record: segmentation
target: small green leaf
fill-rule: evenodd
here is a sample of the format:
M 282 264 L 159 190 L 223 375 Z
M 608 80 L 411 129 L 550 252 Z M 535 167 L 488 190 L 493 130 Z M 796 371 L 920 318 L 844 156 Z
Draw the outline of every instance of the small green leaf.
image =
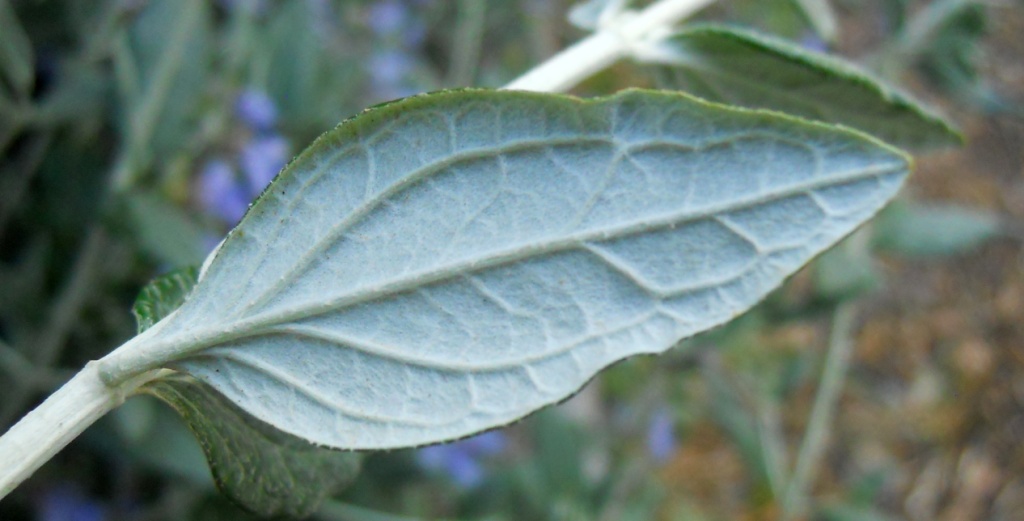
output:
M 319 32 L 305 29 L 318 23 L 316 11 L 303 2 L 280 2 L 264 23 L 267 28 L 252 31 L 251 41 L 246 42 L 253 47 L 252 53 L 266 58 L 265 87 L 269 95 L 278 104 L 284 125 L 318 131 L 335 125 L 338 121 L 362 108 L 357 101 L 361 94 L 356 90 L 363 82 L 362 64 L 356 61 L 350 53 L 340 53 L 325 45 L 323 35 Z M 250 16 L 239 13 L 235 16 Z
M 772 475 L 780 471 L 769 466 L 775 459 L 767 452 L 768 446 L 763 443 L 754 415 L 745 407 L 736 387 L 730 380 L 730 374 L 726 372 L 717 360 L 711 358 L 703 364 L 702 373 L 709 390 L 711 402 L 715 404 L 711 411 L 713 421 L 723 430 L 746 463 L 756 486 L 761 487 L 771 483 Z
M 537 454 L 536 460 L 546 491 L 548 504 L 560 498 L 578 496 L 583 494 L 586 483 L 582 474 L 584 434 L 563 415 L 555 411 L 548 410 L 538 414 L 534 423 L 534 441 Z
M 24 31 L 9 0 L 0 0 L 0 75 L 9 82 L 19 96 L 25 96 L 31 88 L 34 76 L 34 55 L 30 40 Z
M 76 122 L 81 124 L 100 118 L 103 114 L 110 90 L 111 79 L 100 69 L 72 61 L 62 70 L 59 79 L 51 91 L 48 91 L 35 107 L 32 116 L 33 121 L 50 125 L 66 124 Z
M 185 300 L 197 280 L 198 270 L 193 266 L 170 272 L 155 279 L 145 286 L 136 299 L 132 311 L 136 318 L 138 333 L 141 333 L 179 307 Z
M 823 254 L 815 263 L 813 272 L 816 294 L 821 298 L 834 301 L 850 299 L 878 287 L 881 276 L 876 268 L 868 244 L 868 231 L 862 230 Z
M 910 257 L 943 256 L 964 253 L 978 247 L 984 242 L 997 236 L 1002 232 L 1002 221 L 991 212 L 950 204 L 929 204 L 897 203 L 880 215 L 874 228 L 873 244 L 876 249 Z
M 979 66 L 985 62 L 982 52 L 982 44 L 987 32 L 988 18 L 991 7 L 980 2 L 962 1 L 934 2 L 915 16 L 912 29 L 927 29 L 915 31 L 908 29 L 905 40 L 909 43 L 910 56 L 896 56 L 897 61 L 902 58 L 905 64 L 917 64 L 932 82 L 957 98 L 970 102 L 990 111 L 1017 110 L 1012 101 L 1004 99 L 988 84 Z
M 835 503 L 823 506 L 817 509 L 815 518 L 824 521 L 892 521 L 892 517 L 869 506 L 854 505 L 842 503 Z
M 353 481 L 359 472 L 361 455 L 321 448 L 282 432 L 252 417 L 206 385 L 187 377 L 172 377 L 149 383 L 145 390 L 165 401 L 183 417 L 197 438 L 206 456 L 218 488 L 239 505 L 262 516 L 306 517 L 315 511 L 322 501 Z
M 962 138 L 949 123 L 910 96 L 876 79 L 846 61 L 809 51 L 784 40 L 726 26 L 701 25 L 685 29 L 665 41 L 651 59 L 672 66 L 658 68 L 663 85 L 688 91 L 707 99 L 746 107 L 776 110 L 825 122 L 845 125 L 867 132 L 896 145 L 912 148 L 925 148 L 959 144 Z
M 198 224 L 184 211 L 159 195 L 152 193 L 140 192 L 127 195 L 125 202 L 126 215 L 134 236 L 142 250 L 160 262 L 175 267 L 194 265 L 201 263 L 203 259 L 203 235 Z
M 211 33 L 212 6 L 201 0 L 152 0 L 145 3 L 142 10 L 125 32 L 126 49 L 119 55 L 115 64 L 121 70 L 122 90 L 121 95 L 130 110 L 123 111 L 126 117 L 122 125 L 125 140 L 137 153 L 135 168 L 142 170 L 180 152 L 181 145 L 196 126 L 195 122 L 207 83 L 206 78 L 212 54 Z
M 838 30 L 838 18 L 834 10 L 830 4 L 829 0 L 794 0 L 818 35 L 823 39 L 830 42 L 835 41 Z

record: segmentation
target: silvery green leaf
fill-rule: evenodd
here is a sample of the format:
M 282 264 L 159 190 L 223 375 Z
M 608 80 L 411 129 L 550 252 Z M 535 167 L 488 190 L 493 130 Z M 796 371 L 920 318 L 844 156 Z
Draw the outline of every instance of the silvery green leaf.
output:
M 813 265 L 813 276 L 815 292 L 819 298 L 832 301 L 852 299 L 876 288 L 883 280 L 869 246 L 870 230 L 862 229 L 819 257 Z
M 285 124 L 291 127 L 322 129 L 335 124 L 343 117 L 362 107 L 353 101 L 359 99 L 361 86 L 366 82 L 363 76 L 364 65 L 355 58 L 353 53 L 343 53 L 323 44 L 330 35 L 324 31 L 325 20 L 318 18 L 317 10 L 307 2 L 278 2 L 266 17 L 265 30 L 253 31 L 244 45 L 255 55 L 266 57 L 266 88 L 269 95 L 277 104 Z M 239 18 L 250 17 L 245 13 L 236 11 L 235 16 Z
M 508 423 L 571 395 L 603 368 L 630 355 L 662 352 L 680 339 L 722 324 L 752 306 L 803 264 L 868 219 L 894 195 L 910 169 L 907 156 L 865 134 L 777 114 L 729 108 L 672 92 L 632 91 L 594 100 L 524 92 L 464 90 L 413 97 L 371 109 L 327 132 L 285 168 L 216 251 L 188 300 L 175 312 L 104 359 L 99 367 L 109 383 L 161 365 L 184 371 L 211 386 L 254 417 L 317 444 L 353 449 L 405 447 L 453 439 Z
M 944 119 L 908 95 L 880 81 L 846 61 L 806 50 L 784 40 L 728 26 L 699 25 L 686 28 L 664 41 L 650 58 L 668 66 L 659 67 L 659 74 L 664 85 L 685 90 L 709 100 L 749 107 L 775 110 L 825 122 L 846 125 L 872 134 L 898 146 L 924 148 L 960 144 L 960 135 Z
M 355 453 L 334 451 L 311 444 L 305 440 L 285 433 L 255 419 L 208 386 L 194 379 L 179 374 L 148 383 L 142 391 L 162 399 L 179 413 L 197 438 L 207 460 L 215 482 L 221 491 L 245 508 L 264 516 L 283 515 L 293 517 L 303 517 L 313 512 L 322 500 L 350 483 L 358 475 L 361 456 Z M 186 268 L 160 276 L 145 287 L 133 307 L 140 332 L 177 309 L 187 298 L 197 279 L 196 268 Z M 126 405 L 148 403 L 132 399 Z
M 14 89 L 19 96 L 26 96 L 31 88 L 34 76 L 34 55 L 31 43 L 20 22 L 9 0 L 0 0 L 0 76 L 4 77 Z
M 118 55 L 114 65 L 121 68 L 122 83 L 129 83 L 135 90 L 123 85 L 121 95 L 131 109 L 124 112 L 127 117 L 123 125 L 124 138 L 155 159 L 166 159 L 177 153 L 186 136 L 195 129 L 198 107 L 204 99 L 203 90 L 207 87 L 206 76 L 212 56 L 211 33 L 212 7 L 209 2 L 198 0 L 151 0 L 144 3 L 142 9 L 124 33 L 128 51 Z
M 968 252 L 1004 232 L 1003 223 L 998 216 L 988 211 L 951 204 L 930 203 L 926 204 L 901 202 L 893 205 L 881 216 L 874 228 L 874 246 L 880 250 L 913 257 L 951 255 Z
M 141 250 L 147 253 L 161 263 L 176 267 L 199 264 L 203 259 L 203 233 L 197 223 L 183 210 L 158 194 L 146 192 L 135 192 L 126 195 L 124 199 L 125 217 Z

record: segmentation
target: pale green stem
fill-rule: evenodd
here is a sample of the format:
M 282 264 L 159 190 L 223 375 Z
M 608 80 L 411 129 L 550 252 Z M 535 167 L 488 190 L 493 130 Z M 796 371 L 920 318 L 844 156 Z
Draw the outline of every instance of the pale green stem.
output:
M 145 92 L 133 108 L 129 122 L 129 134 L 123 151 L 120 155 L 114 169 L 112 180 L 114 192 L 123 192 L 135 184 L 136 179 L 141 171 L 148 166 L 147 148 L 155 132 L 159 117 L 166 104 L 175 80 L 182 66 L 191 57 L 185 56 L 185 50 L 191 39 L 195 37 L 195 30 L 201 22 L 202 5 L 201 0 L 189 0 L 182 5 L 180 18 L 167 47 L 162 54 Z
M 387 513 L 369 509 L 350 504 L 330 500 L 324 502 L 313 518 L 323 521 L 419 521 L 419 518 L 414 518 Z
M 612 489 L 608 492 L 607 504 L 597 521 L 616 521 L 626 518 L 628 499 L 636 493 L 651 476 L 655 469 L 653 464 L 648 458 L 632 458 L 626 461 L 625 469 L 619 469 L 616 473 L 617 480 Z
M 0 95 L 0 153 L 4 152 L 13 139 L 17 136 L 21 128 L 25 126 L 30 115 L 24 106 L 12 100 L 5 99 Z
M 38 367 L 18 351 L 0 339 L 0 369 L 8 374 L 9 378 L 15 382 L 18 388 L 25 387 L 35 390 L 52 390 L 68 380 L 71 374 L 62 376 L 63 372 Z
M 787 457 L 781 417 L 777 401 L 772 398 L 758 399 L 756 403 L 758 439 L 769 486 L 773 494 L 777 497 L 781 497 L 788 479 L 786 464 Z
M 522 90 L 544 92 L 563 92 L 629 54 L 632 47 L 644 43 L 645 39 L 662 31 L 666 31 L 680 21 L 713 2 L 715 0 L 660 0 L 633 16 L 623 17 L 561 52 L 542 64 L 529 71 L 503 88 L 510 90 Z
M 625 518 L 630 504 L 630 498 L 650 482 L 651 476 L 657 471 L 657 462 L 651 457 L 645 454 L 645 456 L 629 457 L 623 469 L 616 473 L 614 483 L 605 494 L 604 505 L 597 521 L 616 521 Z M 627 434 L 631 436 L 642 436 L 650 421 L 661 405 L 665 403 L 668 381 L 668 367 L 660 364 L 645 384 L 645 391 L 633 405 L 635 416 L 642 427 Z
M 815 31 L 822 39 L 828 42 L 832 42 L 836 41 L 838 33 L 838 21 L 834 11 L 828 0 L 796 0 L 798 5 L 805 14 Z
M 29 355 L 29 360 L 36 368 L 48 368 L 56 359 L 91 292 L 107 243 L 105 235 L 98 225 L 93 225 L 84 242 L 67 281 L 56 298 L 47 322 Z M 28 398 L 38 390 L 23 386 L 13 390 L 4 397 L 3 410 L 0 414 L 0 425 L 8 424 L 24 407 Z
M 793 519 L 799 516 L 806 507 L 810 484 L 814 480 L 819 463 L 824 453 L 831 423 L 837 406 L 848 369 L 854 343 L 851 337 L 856 313 L 854 304 L 845 303 L 838 306 L 834 313 L 824 369 L 791 479 L 782 500 L 783 512 L 783 519 Z
M 157 371 L 142 374 L 118 387 L 109 387 L 100 379 L 96 362 L 90 362 L 87 366 L 38 407 L 32 411 L 0 438 L 0 500 L 4 497 L 92 424 L 108 412 L 121 404 L 138 386 L 155 377 Z
M 472 84 L 477 72 L 483 40 L 487 8 L 487 2 L 478 0 L 460 0 L 458 4 L 458 16 L 451 56 L 451 68 L 447 81 L 448 85 L 454 87 L 466 86 Z
M 0 339 L 0 368 L 7 372 L 10 378 L 17 381 L 33 380 L 36 372 L 35 366 L 20 353 L 4 342 Z
M 4 237 L 9 221 L 23 200 L 52 142 L 53 131 L 45 131 L 31 136 L 27 141 L 23 157 L 11 165 L 9 169 L 0 172 L 0 242 Z M 12 138 L 13 134 L 7 138 L 0 127 L 0 153 L 4 152 L 5 140 Z

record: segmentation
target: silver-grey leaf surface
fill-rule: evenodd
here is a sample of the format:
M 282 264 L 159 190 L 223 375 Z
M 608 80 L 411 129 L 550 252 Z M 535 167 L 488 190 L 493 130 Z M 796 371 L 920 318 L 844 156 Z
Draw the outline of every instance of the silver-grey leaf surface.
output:
M 874 214 L 896 191 L 910 169 L 907 156 L 863 134 L 775 114 L 727 108 L 676 93 L 632 91 L 590 102 L 566 96 L 502 91 L 455 91 L 416 97 L 369 110 L 324 135 L 284 170 L 221 246 L 185 305 L 102 362 L 108 379 L 160 365 L 181 369 L 208 383 L 257 418 L 315 443 L 349 449 L 405 447 L 452 439 L 508 423 L 570 395 L 606 365 L 634 354 L 661 352 L 685 337 L 719 325 L 754 305 L 803 264 Z

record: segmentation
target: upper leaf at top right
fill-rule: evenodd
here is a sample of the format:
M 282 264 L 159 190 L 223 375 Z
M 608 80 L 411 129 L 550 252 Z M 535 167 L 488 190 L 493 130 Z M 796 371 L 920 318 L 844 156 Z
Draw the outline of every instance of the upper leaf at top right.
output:
M 652 53 L 645 53 L 644 59 L 658 64 L 659 81 L 666 87 L 681 89 L 710 100 L 752 108 L 775 110 L 829 123 L 840 124 L 864 131 L 898 146 L 916 150 L 958 145 L 963 141 L 959 132 L 944 118 L 909 95 L 875 78 L 847 61 L 810 51 L 784 40 L 737 28 L 718 25 L 698 25 L 685 28 L 667 38 Z

